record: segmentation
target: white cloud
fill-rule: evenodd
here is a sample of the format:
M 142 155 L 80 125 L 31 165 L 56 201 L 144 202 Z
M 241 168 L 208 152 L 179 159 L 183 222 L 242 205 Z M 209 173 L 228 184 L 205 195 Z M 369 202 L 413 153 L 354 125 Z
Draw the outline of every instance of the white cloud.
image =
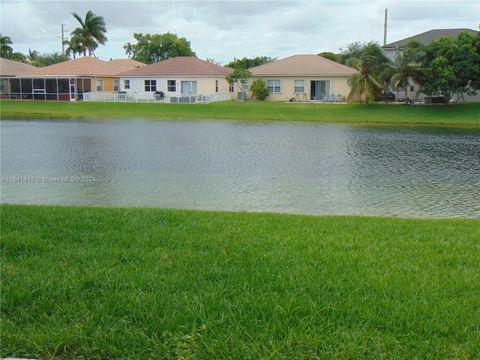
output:
M 60 24 L 65 23 L 69 32 L 77 25 L 71 15 L 73 11 L 83 14 L 89 9 L 104 17 L 107 24 L 109 42 L 97 50 L 97 55 L 103 58 L 126 57 L 122 45 L 133 40 L 133 32 L 156 33 L 173 32 L 188 39 L 199 57 L 209 57 L 225 63 L 235 57 L 264 55 L 281 57 L 296 53 L 316 53 L 322 51 L 335 51 L 354 41 L 381 41 L 383 34 L 383 8 L 389 7 L 389 25 L 388 40 L 392 41 L 434 28 L 465 27 L 477 29 L 480 10 L 480 1 L 397 1 L 387 0 L 353 1 L 158 1 L 53 1 L 1 0 L 1 33 L 11 37 L 16 51 L 27 52 L 29 48 L 47 52 L 60 51 Z

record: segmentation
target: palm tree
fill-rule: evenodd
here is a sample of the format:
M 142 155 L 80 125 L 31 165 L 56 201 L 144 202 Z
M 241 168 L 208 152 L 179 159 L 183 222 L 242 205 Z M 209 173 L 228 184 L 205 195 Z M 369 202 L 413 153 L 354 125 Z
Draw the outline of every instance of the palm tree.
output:
M 7 58 L 12 54 L 13 50 L 11 46 L 12 44 L 11 38 L 8 36 L 2 36 L 0 33 L 0 57 Z
M 77 54 L 79 55 L 83 53 L 84 51 L 81 41 L 78 37 L 74 36 L 69 40 L 67 40 L 63 43 L 68 47 L 65 49 L 65 53 L 68 57 L 72 56 L 74 60 L 75 59 Z
M 84 20 L 75 12 L 72 13 L 73 17 L 82 25 L 71 32 L 72 38 L 74 41 L 75 47 L 80 46 L 85 57 L 87 54 L 90 56 L 95 56 L 94 51 L 98 46 L 98 44 L 104 45 L 108 38 L 104 35 L 107 31 L 104 19 L 103 17 L 95 15 L 90 9 L 86 14 Z
M 348 80 L 351 90 L 348 96 L 348 102 L 365 100 L 365 105 L 374 100 L 381 92 L 384 87 L 377 78 L 383 69 L 388 60 L 383 53 L 381 48 L 376 44 L 370 43 L 365 45 L 359 58 L 352 58 L 348 60 L 348 65 L 356 69 L 358 72 L 352 75 Z
M 29 62 L 32 63 L 38 60 L 39 55 L 40 55 L 38 51 L 29 49 L 27 57 Z
M 422 55 L 422 46 L 420 43 L 412 42 L 405 46 L 402 52 L 397 51 L 397 55 L 393 64 L 388 67 L 387 72 L 392 88 L 398 91 L 400 87 L 403 87 L 405 94 L 405 99 L 408 99 L 408 95 L 409 81 L 412 80 L 418 82 L 421 78 L 423 74 L 423 70 L 419 62 Z

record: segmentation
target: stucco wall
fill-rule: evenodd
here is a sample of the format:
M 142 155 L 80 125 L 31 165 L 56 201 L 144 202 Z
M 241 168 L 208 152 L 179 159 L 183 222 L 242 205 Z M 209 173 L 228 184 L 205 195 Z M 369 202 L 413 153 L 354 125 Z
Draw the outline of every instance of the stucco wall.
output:
M 92 78 L 92 91 L 96 91 L 96 80 L 102 80 L 103 82 L 103 91 L 107 92 L 111 92 L 114 91 L 113 86 L 114 80 L 119 80 L 119 78 L 115 78 L 99 77 L 95 77 L 97 78 Z
M 330 80 L 330 95 L 340 95 L 345 98 L 347 97 L 350 91 L 350 88 L 348 84 L 348 77 L 343 77 L 256 77 L 253 79 L 260 78 L 266 82 L 268 80 L 280 80 L 280 93 L 271 93 L 266 100 L 273 101 L 287 101 L 292 98 L 296 98 L 310 100 L 311 96 L 310 81 L 326 80 Z M 304 85 L 305 95 L 301 94 L 295 93 L 295 80 L 304 80 Z M 252 82 L 251 79 L 249 82 L 249 88 Z
M 181 96 L 181 81 L 197 81 L 197 95 L 211 95 L 216 93 L 216 80 L 218 80 L 219 90 L 218 88 L 218 93 L 229 93 L 229 85 L 224 77 L 170 77 L 167 78 L 163 77 L 152 77 L 138 78 L 122 77 L 120 80 L 120 90 L 132 95 L 137 98 L 151 98 L 154 96 L 154 92 L 146 92 L 144 82 L 146 80 L 156 80 L 156 91 L 163 91 L 168 96 Z M 176 80 L 176 92 L 168 91 L 167 82 L 169 80 Z M 130 80 L 130 89 L 125 89 L 125 80 Z

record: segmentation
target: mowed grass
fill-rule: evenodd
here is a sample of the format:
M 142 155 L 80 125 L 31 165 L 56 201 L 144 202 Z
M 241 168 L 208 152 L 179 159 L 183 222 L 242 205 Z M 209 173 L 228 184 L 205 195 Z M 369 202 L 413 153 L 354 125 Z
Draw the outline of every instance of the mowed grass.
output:
M 1 356 L 13 356 L 70 359 L 150 359 L 173 358 L 194 359 L 321 358 L 366 359 L 475 359 L 480 352 L 480 220 L 425 220 L 354 217 L 319 217 L 253 213 L 234 213 L 147 209 L 116 209 L 3 205 L 1 209 L 2 238 L 1 243 Z
M 231 101 L 206 104 L 155 104 L 121 103 L 59 102 L 25 101 L 0 101 L 0 114 L 3 119 L 16 118 L 37 118 L 50 117 L 62 119 L 99 119 L 112 120 L 137 118 L 152 119 L 223 119 L 260 121 L 277 120 L 331 122 L 350 123 L 444 125 L 456 126 L 460 125 L 480 127 L 480 103 L 459 104 L 448 106 L 418 106 L 374 104 L 368 106 L 361 104 L 301 104 L 278 102 L 255 102 L 251 101 L 243 102 Z

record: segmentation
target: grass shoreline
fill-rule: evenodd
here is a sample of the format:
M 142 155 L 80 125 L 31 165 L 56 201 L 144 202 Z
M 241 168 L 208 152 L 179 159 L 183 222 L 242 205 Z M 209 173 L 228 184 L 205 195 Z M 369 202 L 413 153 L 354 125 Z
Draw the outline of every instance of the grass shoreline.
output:
M 297 104 L 278 102 L 238 102 L 234 101 L 205 104 L 152 104 L 118 103 L 94 103 L 42 102 L 5 100 L 0 102 L 0 114 L 2 119 L 14 118 L 51 118 L 59 120 L 79 119 L 86 120 L 103 120 L 107 121 L 127 119 L 170 120 L 235 120 L 258 121 L 301 121 L 331 123 L 340 123 L 364 125 L 396 125 L 460 127 L 480 128 L 480 103 L 457 104 L 453 106 L 439 106 L 425 107 L 400 105 L 374 104 L 367 106 L 360 104 L 335 105 L 329 104 Z
M 321 216 L 181 210 L 13 205 L 0 205 L 2 270 L 0 355 L 49 358 L 229 358 L 474 358 L 480 350 L 480 299 L 478 295 L 480 220 L 468 219 L 436 220 L 338 216 Z

